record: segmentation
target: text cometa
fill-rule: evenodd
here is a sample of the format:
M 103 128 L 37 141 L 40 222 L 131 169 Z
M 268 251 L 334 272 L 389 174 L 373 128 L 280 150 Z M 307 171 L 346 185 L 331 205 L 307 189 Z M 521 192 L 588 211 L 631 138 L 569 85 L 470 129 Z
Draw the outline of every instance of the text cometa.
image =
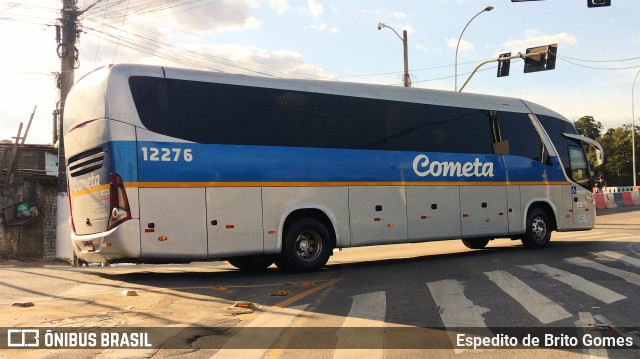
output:
M 421 177 L 431 176 L 436 177 L 494 177 L 492 162 L 481 162 L 479 158 L 475 158 L 473 162 L 451 162 L 430 161 L 429 157 L 423 154 L 418 154 L 413 161 L 413 169 L 416 174 Z

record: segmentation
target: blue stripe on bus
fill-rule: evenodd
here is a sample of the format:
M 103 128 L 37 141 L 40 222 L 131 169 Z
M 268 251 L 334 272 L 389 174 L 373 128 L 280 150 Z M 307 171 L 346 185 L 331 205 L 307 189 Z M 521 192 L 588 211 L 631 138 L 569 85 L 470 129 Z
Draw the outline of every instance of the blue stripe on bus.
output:
M 187 143 L 117 141 L 109 143 L 111 171 L 119 174 L 125 182 L 444 182 L 551 182 L 566 181 L 559 163 L 555 158 L 551 166 L 518 156 L 477 154 L 403 152 L 393 151 L 278 147 L 239 145 L 218 145 Z M 437 175 L 443 164 L 460 164 L 456 173 L 462 176 L 440 174 L 435 177 L 432 172 L 420 177 L 414 169 L 414 161 L 419 154 L 428 157 L 428 164 L 423 156 L 419 162 L 418 172 L 428 172 L 430 164 Z M 476 176 L 477 172 L 481 174 L 478 164 L 492 164 L 485 168 L 485 176 Z M 493 176 L 488 176 L 489 166 Z

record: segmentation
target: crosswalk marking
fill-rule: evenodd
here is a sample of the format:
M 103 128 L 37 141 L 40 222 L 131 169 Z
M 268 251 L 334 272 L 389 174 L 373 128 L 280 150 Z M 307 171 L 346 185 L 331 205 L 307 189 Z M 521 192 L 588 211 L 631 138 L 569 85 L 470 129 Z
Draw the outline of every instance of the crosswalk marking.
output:
M 305 310 L 309 304 L 305 304 L 287 308 L 279 308 L 273 311 L 269 310 L 259 315 L 241 331 L 237 334 L 230 338 L 227 342 L 212 358 L 236 358 L 241 359 L 262 358 L 268 350 L 269 350 L 285 328 L 289 327 L 299 314 Z M 251 328 L 267 327 L 271 329 L 268 330 L 256 330 Z M 238 349 L 246 346 L 247 344 L 256 349 Z
M 566 258 L 565 261 L 580 266 L 595 269 L 624 279 L 624 280 L 637 286 L 640 286 L 640 275 L 630 272 L 615 268 L 610 267 L 581 257 L 573 257 L 569 258 Z
M 367 343 L 367 349 L 337 349 L 334 353 L 334 359 L 339 358 L 383 358 L 384 329 L 383 330 L 386 313 L 386 293 L 382 291 L 353 296 L 352 304 L 348 315 L 343 324 L 342 328 L 382 328 L 372 336 L 371 330 L 359 335 L 351 329 L 345 333 L 340 329 L 337 333 L 338 339 L 337 348 L 356 348 L 363 345 L 361 343 Z
M 572 317 L 572 315 L 563 308 L 536 291 L 514 276 L 507 272 L 500 270 L 496 271 L 483 273 L 501 289 L 514 299 L 541 322 L 545 324 Z
M 385 330 L 394 327 L 394 323 L 386 323 L 387 299 L 385 290 L 352 296 L 349 311 L 335 337 L 337 341 L 333 355 L 334 359 L 351 358 L 380 359 L 384 357 Z M 258 316 L 229 340 L 212 358 L 263 358 L 278 341 L 285 329 L 295 325 L 301 313 L 308 309 L 312 311 L 308 304 L 285 308 L 271 308 Z M 494 337 L 483 317 L 490 309 L 479 306 L 465 295 L 465 283 L 454 279 L 445 279 L 437 281 L 425 283 L 434 301 L 442 322 L 447 329 L 447 333 L 454 346 L 454 353 L 459 354 L 470 349 L 455 347 L 457 333 L 473 328 L 473 336 Z M 576 326 L 581 327 L 589 327 L 595 324 L 594 316 L 587 312 L 571 313 L 514 275 L 505 270 L 484 271 L 484 275 L 502 291 L 514 300 L 541 323 L 545 325 L 577 316 Z M 524 269 L 535 272 L 568 285 L 572 288 L 608 304 L 628 298 L 618 293 L 570 272 L 544 264 L 517 266 Z M 627 282 L 640 287 L 640 274 L 608 266 L 595 261 L 581 257 L 570 257 L 563 259 L 566 263 L 603 272 L 623 279 Z M 592 254 L 602 259 L 606 258 L 628 264 L 640 268 L 640 260 L 614 251 L 603 251 Z M 592 357 L 607 356 L 607 350 L 592 349 L 584 352 Z M 352 328 L 376 328 L 360 332 Z M 270 328 L 264 331 L 255 331 L 257 327 Z
M 587 312 L 579 312 L 579 320 L 575 322 L 578 327 L 587 328 L 594 327 L 596 324 L 594 319 L 591 313 Z M 594 348 L 587 348 L 586 350 L 588 359 L 604 358 L 608 358 L 609 356 L 606 349 Z M 601 336 L 596 332 L 592 332 L 591 335 L 594 336 Z
M 602 252 L 591 252 L 591 254 L 598 256 L 602 256 L 612 258 L 626 263 L 636 267 L 640 268 L 640 259 L 635 258 L 619 253 L 611 251 L 604 251 Z
M 521 266 L 522 268 L 533 271 L 542 273 L 551 278 L 567 284 L 573 288 L 608 304 L 624 299 L 626 299 L 626 297 L 611 290 L 589 281 L 582 277 L 544 264 L 538 264 L 536 265 L 531 265 Z
M 458 281 L 450 279 L 426 283 L 438 308 L 439 312 L 444 324 L 448 328 L 466 328 L 486 327 L 484 319 L 482 315 L 490 309 L 477 306 L 464 295 L 464 286 Z
M 455 332 L 457 328 L 475 328 L 474 335 L 485 337 L 492 337 L 493 333 L 488 329 L 482 315 L 490 309 L 477 306 L 464 295 L 464 286 L 458 281 L 450 279 L 426 283 L 437 306 L 442 321 L 446 328 L 449 329 L 449 337 L 452 343 L 456 343 L 456 334 Z M 454 348 L 454 353 L 457 354 L 467 351 L 467 349 Z

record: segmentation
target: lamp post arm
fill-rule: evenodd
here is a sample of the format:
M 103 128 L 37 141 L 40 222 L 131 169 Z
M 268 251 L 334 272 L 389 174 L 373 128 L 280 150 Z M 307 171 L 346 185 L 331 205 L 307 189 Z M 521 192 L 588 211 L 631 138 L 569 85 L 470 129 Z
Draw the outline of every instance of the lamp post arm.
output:
M 483 10 L 479 12 L 469 20 L 463 29 L 461 33 L 457 42 L 455 53 L 455 58 L 454 62 L 455 66 L 455 81 L 454 79 L 455 85 L 455 91 L 459 91 L 457 89 L 457 62 L 459 45 L 461 41 L 463 35 L 465 31 L 471 22 L 478 16 L 482 13 L 486 11 L 486 9 L 483 9 Z
M 489 63 L 493 62 L 497 62 L 503 60 L 509 60 L 517 58 L 521 58 L 523 59 L 531 57 L 538 56 L 545 53 L 546 52 L 534 52 L 526 54 L 518 53 L 517 55 L 513 55 L 508 57 L 501 57 L 494 59 L 487 60 L 479 64 L 473 71 L 464 83 L 458 92 L 462 92 L 464 88 L 471 79 L 475 74 L 479 68 Z
M 390 29 L 397 35 L 400 40 L 404 42 L 404 40 L 402 36 L 400 36 L 400 34 L 393 28 L 389 26 L 385 25 L 385 27 Z

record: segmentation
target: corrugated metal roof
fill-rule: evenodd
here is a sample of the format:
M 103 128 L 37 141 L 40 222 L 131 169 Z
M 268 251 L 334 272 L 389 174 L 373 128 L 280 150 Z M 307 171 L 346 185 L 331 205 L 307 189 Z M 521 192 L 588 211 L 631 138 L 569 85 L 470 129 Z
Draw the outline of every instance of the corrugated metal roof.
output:
M 50 144 L 26 144 L 22 145 L 19 145 L 20 148 L 25 149 L 38 149 L 49 150 L 53 150 L 57 151 L 57 148 Z M 0 150 L 7 148 L 11 149 L 14 147 L 14 143 L 0 143 Z

